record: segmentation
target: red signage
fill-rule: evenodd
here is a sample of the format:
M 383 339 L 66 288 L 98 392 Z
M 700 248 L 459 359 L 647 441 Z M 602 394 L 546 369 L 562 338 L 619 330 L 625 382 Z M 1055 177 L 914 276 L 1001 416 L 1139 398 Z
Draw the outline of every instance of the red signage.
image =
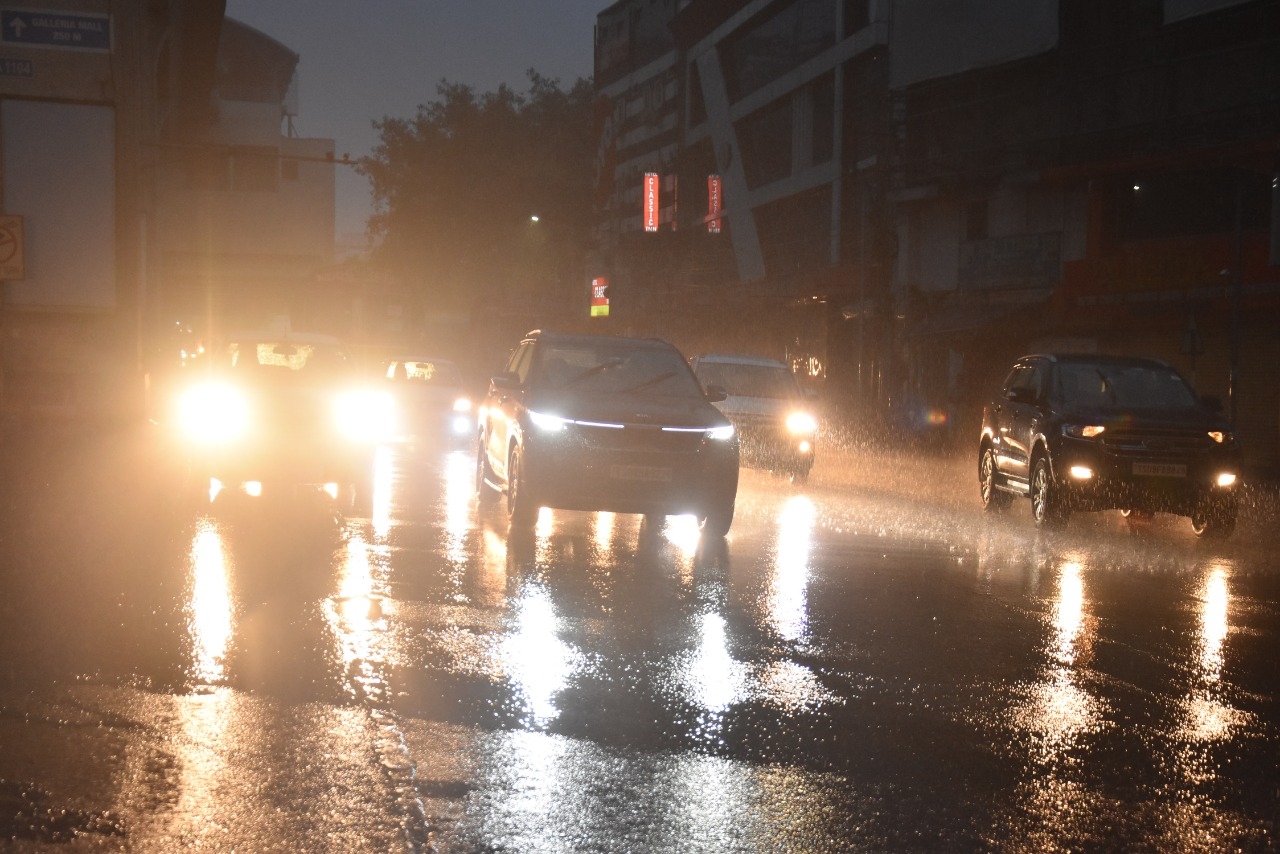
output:
M 650 172 L 644 174 L 643 199 L 643 209 L 644 230 L 650 232 L 656 232 L 659 226 L 660 198 L 659 174 Z
M 607 291 L 609 284 L 607 277 L 594 277 L 591 286 L 592 291 L 590 309 L 590 317 L 609 316 L 609 302 Z
M 719 216 L 722 210 L 722 180 L 720 176 L 714 174 L 708 176 L 707 182 L 708 192 L 708 212 L 709 218 L 707 222 L 708 232 L 714 234 L 721 233 L 721 220 Z

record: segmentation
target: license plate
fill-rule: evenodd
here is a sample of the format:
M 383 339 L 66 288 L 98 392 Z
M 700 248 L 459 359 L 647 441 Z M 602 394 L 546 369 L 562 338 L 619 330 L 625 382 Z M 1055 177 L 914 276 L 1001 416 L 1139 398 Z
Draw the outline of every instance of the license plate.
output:
M 1134 462 L 1133 467 L 1133 474 L 1140 476 L 1171 477 L 1186 477 L 1187 469 L 1185 464 L 1154 463 L 1144 462 Z
M 671 468 L 633 465 L 611 465 L 610 470 L 611 477 L 615 479 L 654 482 L 667 482 L 671 480 Z

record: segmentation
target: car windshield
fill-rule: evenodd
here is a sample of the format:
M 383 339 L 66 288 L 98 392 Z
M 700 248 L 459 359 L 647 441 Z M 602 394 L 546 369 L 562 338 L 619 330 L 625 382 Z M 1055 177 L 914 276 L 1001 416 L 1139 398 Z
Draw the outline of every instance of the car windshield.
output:
M 1120 365 L 1104 363 L 1063 364 L 1058 373 L 1059 394 L 1063 399 L 1083 407 L 1099 410 L 1186 410 L 1197 406 L 1196 395 L 1179 374 L 1170 369 L 1136 365 Z
M 542 348 L 533 375 L 534 385 L 551 388 L 569 388 L 590 392 L 615 393 L 640 393 L 670 396 L 701 397 L 701 389 L 677 351 L 655 348 L 631 348 L 608 342 L 599 344 L 572 343 L 548 345 Z
M 463 385 L 460 373 L 454 364 L 441 361 L 414 360 L 403 362 L 403 379 L 414 384 L 456 387 Z
M 233 372 L 240 376 L 265 379 L 274 378 L 324 379 L 346 376 L 351 370 L 351 364 L 345 352 L 338 346 L 326 343 L 277 341 L 263 340 L 232 343 L 229 347 L 230 365 Z
M 731 396 L 784 399 L 796 397 L 798 393 L 793 377 L 785 367 L 778 366 L 709 362 L 699 362 L 696 374 L 705 387 L 716 385 L 721 387 Z

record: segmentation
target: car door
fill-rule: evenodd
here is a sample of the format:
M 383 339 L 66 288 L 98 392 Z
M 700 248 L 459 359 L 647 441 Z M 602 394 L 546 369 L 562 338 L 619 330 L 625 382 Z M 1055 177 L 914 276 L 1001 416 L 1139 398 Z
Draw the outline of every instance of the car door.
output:
M 1002 392 L 1003 399 L 998 403 L 997 426 L 1001 451 L 999 464 L 1003 473 L 1012 478 L 1025 482 L 1029 479 L 1030 454 L 1034 432 L 1038 427 L 1040 410 L 1043 400 L 1045 370 L 1041 360 L 1028 360 L 1017 365 L 1011 373 Z
M 512 438 L 518 429 L 519 408 L 522 404 L 523 393 L 520 386 L 527 376 L 534 349 L 532 341 L 525 341 L 513 352 L 506 365 L 503 376 L 492 379 L 486 403 L 486 419 L 488 427 L 485 431 L 486 450 L 491 469 L 505 482 L 507 475 L 508 450 Z

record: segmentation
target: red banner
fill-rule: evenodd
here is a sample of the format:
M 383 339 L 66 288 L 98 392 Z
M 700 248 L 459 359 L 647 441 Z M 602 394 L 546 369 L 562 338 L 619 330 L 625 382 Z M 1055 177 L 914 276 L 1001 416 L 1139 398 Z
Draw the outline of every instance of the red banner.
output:
M 721 230 L 721 220 L 719 216 L 722 210 L 722 181 L 720 175 L 708 175 L 707 183 L 708 193 L 708 215 L 707 228 L 709 233 L 718 234 Z
M 609 282 L 607 277 L 594 277 L 591 286 L 592 290 L 590 310 L 590 317 L 609 316 L 609 301 L 607 293 Z
M 644 231 L 656 232 L 659 226 L 660 208 L 660 186 L 658 174 L 650 172 L 644 174 L 643 200 L 643 209 Z

